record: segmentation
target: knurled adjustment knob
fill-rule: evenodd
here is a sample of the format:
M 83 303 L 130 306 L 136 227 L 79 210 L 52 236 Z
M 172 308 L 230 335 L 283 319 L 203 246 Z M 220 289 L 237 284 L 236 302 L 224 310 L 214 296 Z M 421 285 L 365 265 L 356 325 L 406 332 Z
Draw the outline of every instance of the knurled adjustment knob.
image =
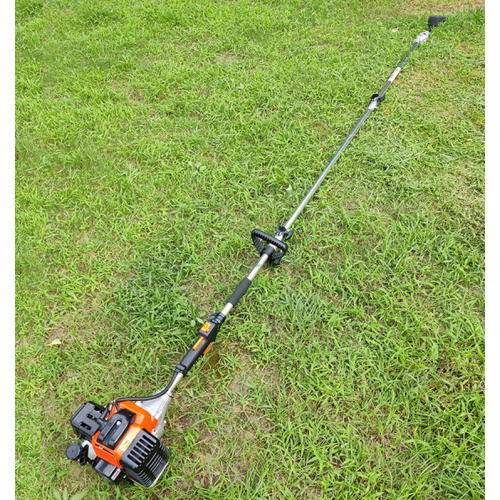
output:
M 83 447 L 80 444 L 76 443 L 71 443 L 66 450 L 66 455 L 69 460 L 78 460 L 80 456 Z

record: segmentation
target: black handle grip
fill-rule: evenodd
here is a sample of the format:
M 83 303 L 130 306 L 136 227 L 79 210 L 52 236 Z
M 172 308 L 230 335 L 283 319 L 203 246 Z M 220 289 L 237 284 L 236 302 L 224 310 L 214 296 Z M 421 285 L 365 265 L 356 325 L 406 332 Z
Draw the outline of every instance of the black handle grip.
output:
M 264 253 L 265 247 L 260 240 L 262 240 L 277 247 L 279 249 L 286 253 L 288 248 L 287 244 L 268 234 L 258 229 L 254 229 L 251 234 L 252 240 L 258 251 L 261 256 Z
M 280 261 L 286 253 L 288 249 L 288 245 L 282 241 L 278 240 L 277 238 L 257 229 L 254 229 L 251 234 L 252 240 L 260 255 L 267 254 L 269 257 L 272 264 L 276 266 L 280 263 Z M 261 241 L 262 240 L 269 244 L 265 247 Z M 270 245 L 274 246 L 282 252 L 278 252 L 272 247 Z
M 184 378 L 190 370 L 194 365 L 199 358 L 203 356 L 208 347 L 212 343 L 205 338 L 200 336 L 198 340 L 192 347 L 184 357 L 179 365 L 177 365 L 177 368 L 181 373 L 182 371 Z
M 185 376 L 200 357 L 206 354 L 211 345 L 216 339 L 218 331 L 224 322 L 226 317 L 223 313 L 216 313 L 211 315 L 198 332 L 199 336 L 197 340 L 179 364 L 176 369 Z
M 240 283 L 236 289 L 227 301 L 233 305 L 233 307 L 236 306 L 239 301 L 244 295 L 252 284 L 251 280 L 247 278 L 244 278 Z

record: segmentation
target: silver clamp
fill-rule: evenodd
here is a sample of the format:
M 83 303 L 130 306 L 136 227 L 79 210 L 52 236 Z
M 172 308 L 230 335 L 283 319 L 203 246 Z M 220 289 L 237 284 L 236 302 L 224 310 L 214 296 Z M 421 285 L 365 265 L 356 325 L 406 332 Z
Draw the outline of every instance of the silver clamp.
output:
M 423 32 L 422 32 L 417 36 L 413 42 L 415 44 L 421 45 L 422 44 L 428 40 L 430 33 L 430 32 L 431 31 L 427 30 Z
M 379 102 L 383 102 L 385 99 L 385 94 L 382 94 L 381 96 L 378 94 L 373 94 L 370 99 L 370 104 L 368 108 L 369 110 L 373 110 L 376 109 Z

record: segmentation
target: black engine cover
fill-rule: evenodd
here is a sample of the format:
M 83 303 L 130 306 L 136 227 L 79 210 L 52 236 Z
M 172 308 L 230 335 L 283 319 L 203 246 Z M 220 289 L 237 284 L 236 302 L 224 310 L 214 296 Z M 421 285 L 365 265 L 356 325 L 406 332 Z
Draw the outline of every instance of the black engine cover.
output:
M 171 455 L 167 448 L 163 445 L 159 439 L 146 430 L 142 429 L 129 447 L 121 457 L 120 462 L 124 472 L 130 479 L 148 488 L 155 484 L 156 481 L 167 466 Z

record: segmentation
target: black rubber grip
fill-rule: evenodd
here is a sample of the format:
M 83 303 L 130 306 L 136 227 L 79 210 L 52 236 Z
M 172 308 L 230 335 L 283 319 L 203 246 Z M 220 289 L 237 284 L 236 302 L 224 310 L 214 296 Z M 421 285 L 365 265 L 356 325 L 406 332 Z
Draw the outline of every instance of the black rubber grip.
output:
M 230 297 L 227 302 L 231 303 L 234 306 L 232 307 L 236 306 L 240 299 L 242 298 L 249 288 L 252 282 L 252 281 L 247 278 L 244 278 Z

